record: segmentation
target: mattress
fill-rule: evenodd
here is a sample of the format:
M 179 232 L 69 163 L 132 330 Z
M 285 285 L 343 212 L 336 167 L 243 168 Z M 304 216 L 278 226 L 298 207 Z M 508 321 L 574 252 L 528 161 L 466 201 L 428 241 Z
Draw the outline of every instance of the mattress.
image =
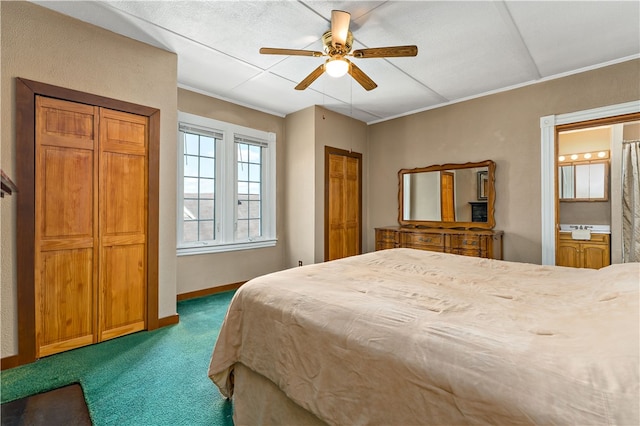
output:
M 239 363 L 269 381 L 295 404 L 327 424 L 553 424 L 640 424 L 639 407 L 639 299 L 640 263 L 615 265 L 598 270 L 545 266 L 468 257 L 409 249 L 391 249 L 278 272 L 253 279 L 241 287 L 234 296 L 213 351 L 208 373 L 223 395 L 233 397 L 233 370 Z M 245 401 L 235 407 L 247 411 L 260 410 L 259 404 Z

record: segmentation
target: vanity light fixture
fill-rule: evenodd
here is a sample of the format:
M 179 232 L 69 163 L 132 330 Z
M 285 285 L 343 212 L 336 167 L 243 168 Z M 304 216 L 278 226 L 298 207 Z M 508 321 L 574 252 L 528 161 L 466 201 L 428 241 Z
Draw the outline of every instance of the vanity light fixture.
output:
M 609 159 L 609 151 L 598 151 L 596 152 L 590 152 L 570 154 L 564 154 L 558 156 L 558 162 L 570 162 L 582 159 L 584 161 L 592 161 L 600 159 Z

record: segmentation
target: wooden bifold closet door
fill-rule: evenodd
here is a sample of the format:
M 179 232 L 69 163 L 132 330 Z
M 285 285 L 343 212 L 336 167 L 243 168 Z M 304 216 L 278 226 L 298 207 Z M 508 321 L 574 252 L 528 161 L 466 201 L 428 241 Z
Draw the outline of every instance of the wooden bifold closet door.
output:
M 38 96 L 36 100 L 35 247 L 35 283 L 36 357 L 41 357 L 145 329 L 147 286 L 147 234 L 148 118 L 89 105 Z

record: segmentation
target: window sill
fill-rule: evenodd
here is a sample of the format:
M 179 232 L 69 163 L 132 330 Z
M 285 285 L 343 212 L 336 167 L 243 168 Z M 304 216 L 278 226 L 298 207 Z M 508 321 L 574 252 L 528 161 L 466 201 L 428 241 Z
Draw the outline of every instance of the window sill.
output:
M 233 243 L 210 245 L 206 245 L 191 247 L 182 247 L 177 248 L 177 256 L 195 255 L 204 254 L 227 252 L 256 249 L 261 248 L 272 247 L 276 245 L 278 239 L 267 239 L 258 241 L 237 243 Z

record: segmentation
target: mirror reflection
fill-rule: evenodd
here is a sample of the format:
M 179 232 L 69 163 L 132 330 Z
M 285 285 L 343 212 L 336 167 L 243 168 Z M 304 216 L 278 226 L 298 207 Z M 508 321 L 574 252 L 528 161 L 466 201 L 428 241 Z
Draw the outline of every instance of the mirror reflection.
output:
M 434 165 L 421 168 L 399 170 L 399 224 L 405 225 L 453 228 L 477 228 L 492 229 L 495 224 L 493 207 L 495 202 L 494 183 L 495 162 L 488 160 L 481 162 L 473 163 Z
M 487 215 L 486 188 L 488 171 L 487 167 L 411 173 L 405 174 L 403 178 L 403 219 L 411 221 L 475 222 L 487 222 Z

